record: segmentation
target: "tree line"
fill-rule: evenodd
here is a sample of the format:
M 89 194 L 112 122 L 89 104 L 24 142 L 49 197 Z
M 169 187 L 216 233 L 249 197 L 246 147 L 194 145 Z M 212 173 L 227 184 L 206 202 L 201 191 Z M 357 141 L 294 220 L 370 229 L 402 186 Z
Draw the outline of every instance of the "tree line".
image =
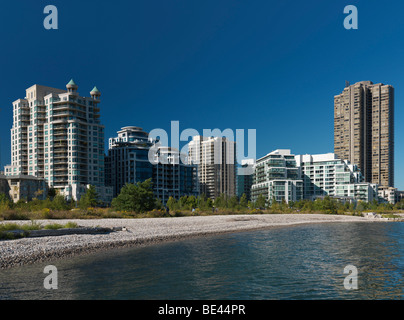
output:
M 221 194 L 214 200 L 208 198 L 204 195 L 197 196 L 183 196 L 178 199 L 170 197 L 164 207 L 161 201 L 154 196 L 151 179 L 133 184 L 129 183 L 123 186 L 119 194 L 112 201 L 110 209 L 121 212 L 127 212 L 146 213 L 154 210 L 158 210 L 170 212 L 183 211 L 191 211 L 214 212 L 219 210 L 253 212 L 257 212 L 262 211 L 276 213 L 311 212 L 316 212 L 332 214 L 351 213 L 367 211 L 386 212 L 396 210 L 404 210 L 404 199 L 395 205 L 388 203 L 369 202 L 343 203 L 329 196 L 319 199 L 313 200 L 302 200 L 288 203 L 284 202 L 268 201 L 263 195 L 259 195 L 256 201 L 248 201 L 245 193 L 240 197 Z M 85 210 L 89 208 L 99 207 L 101 205 L 95 186 L 90 186 L 79 201 L 66 201 L 63 195 L 58 194 L 51 188 L 46 199 L 42 200 L 35 199 L 29 202 L 22 200 L 14 204 L 6 194 L 0 194 L 0 212 L 7 210 L 17 209 L 26 211 L 45 210 L 70 210 L 76 208 Z

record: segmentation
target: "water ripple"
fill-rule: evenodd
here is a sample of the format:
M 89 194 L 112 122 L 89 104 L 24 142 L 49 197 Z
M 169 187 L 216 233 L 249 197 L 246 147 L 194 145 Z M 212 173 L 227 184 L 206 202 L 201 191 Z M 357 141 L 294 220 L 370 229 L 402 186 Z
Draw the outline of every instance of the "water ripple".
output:
M 256 300 L 271 299 L 399 299 L 403 298 L 404 238 L 404 225 L 400 223 L 336 223 L 334 224 L 308 225 L 250 232 L 243 232 L 199 238 L 138 248 L 122 249 L 43 264 L 21 267 L 4 271 L 0 275 L 0 299 L 193 299 L 252 299 Z M 58 267 L 59 289 L 50 291 L 43 288 L 43 269 L 46 264 L 53 264 Z M 358 270 L 358 290 L 346 290 L 343 284 L 346 276 L 343 272 L 346 265 L 355 265 Z

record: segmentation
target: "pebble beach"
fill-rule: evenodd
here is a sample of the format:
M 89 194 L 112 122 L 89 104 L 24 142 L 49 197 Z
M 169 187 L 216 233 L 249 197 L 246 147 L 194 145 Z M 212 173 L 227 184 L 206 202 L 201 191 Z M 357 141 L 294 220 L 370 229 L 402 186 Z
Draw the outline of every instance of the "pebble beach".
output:
M 294 226 L 299 224 L 320 223 L 351 222 L 370 222 L 367 218 L 356 216 L 312 214 L 268 214 L 264 215 L 226 215 L 198 216 L 167 218 L 117 219 L 87 219 L 79 220 L 75 219 L 63 220 L 57 220 L 56 222 L 62 224 L 69 222 L 75 222 L 79 227 L 90 228 L 109 228 L 117 231 L 99 234 L 74 234 L 55 236 L 29 237 L 13 240 L 0 240 L 0 269 L 6 269 L 32 263 L 40 262 L 103 250 L 110 250 L 121 247 L 148 245 L 164 241 L 173 241 L 198 236 L 208 236 L 214 234 L 255 230 L 268 228 Z M 35 220 L 43 226 L 55 222 L 55 220 Z M 0 223 L 16 222 L 20 224 L 32 222 L 28 221 L 1 221 Z

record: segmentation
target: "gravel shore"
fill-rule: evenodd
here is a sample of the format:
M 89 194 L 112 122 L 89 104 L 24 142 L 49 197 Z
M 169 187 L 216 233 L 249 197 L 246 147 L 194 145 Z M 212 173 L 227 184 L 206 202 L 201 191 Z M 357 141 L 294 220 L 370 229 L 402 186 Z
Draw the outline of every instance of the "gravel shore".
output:
M 6 240 L 0 241 L 0 270 L 21 265 L 59 258 L 64 258 L 74 255 L 119 247 L 144 245 L 164 241 L 183 239 L 189 237 L 213 234 L 261 229 L 275 227 L 282 227 L 301 224 L 314 223 L 353 222 L 369 222 L 369 219 L 361 217 L 313 214 L 268 214 L 266 215 L 233 215 L 199 216 L 167 218 L 120 219 L 56 220 L 35 220 L 41 224 L 56 223 L 64 224 L 70 221 L 76 223 L 81 227 L 122 228 L 122 231 L 116 231 L 104 234 L 77 234 L 58 236 L 50 236 L 35 238 L 24 238 L 16 240 Z M 2 221 L 1 223 L 13 222 L 20 223 L 30 223 L 30 221 Z

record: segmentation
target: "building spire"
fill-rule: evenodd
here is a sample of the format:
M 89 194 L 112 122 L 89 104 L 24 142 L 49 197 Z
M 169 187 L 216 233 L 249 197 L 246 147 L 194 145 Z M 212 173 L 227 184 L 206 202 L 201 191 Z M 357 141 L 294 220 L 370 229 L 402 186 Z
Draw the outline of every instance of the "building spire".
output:
M 94 86 L 94 87 L 90 92 L 91 97 L 96 100 L 99 100 L 99 98 L 101 95 L 100 91 L 98 90 L 96 86 Z
M 66 86 L 66 87 L 69 93 L 70 92 L 76 92 L 78 87 L 72 78 L 67 85 Z

